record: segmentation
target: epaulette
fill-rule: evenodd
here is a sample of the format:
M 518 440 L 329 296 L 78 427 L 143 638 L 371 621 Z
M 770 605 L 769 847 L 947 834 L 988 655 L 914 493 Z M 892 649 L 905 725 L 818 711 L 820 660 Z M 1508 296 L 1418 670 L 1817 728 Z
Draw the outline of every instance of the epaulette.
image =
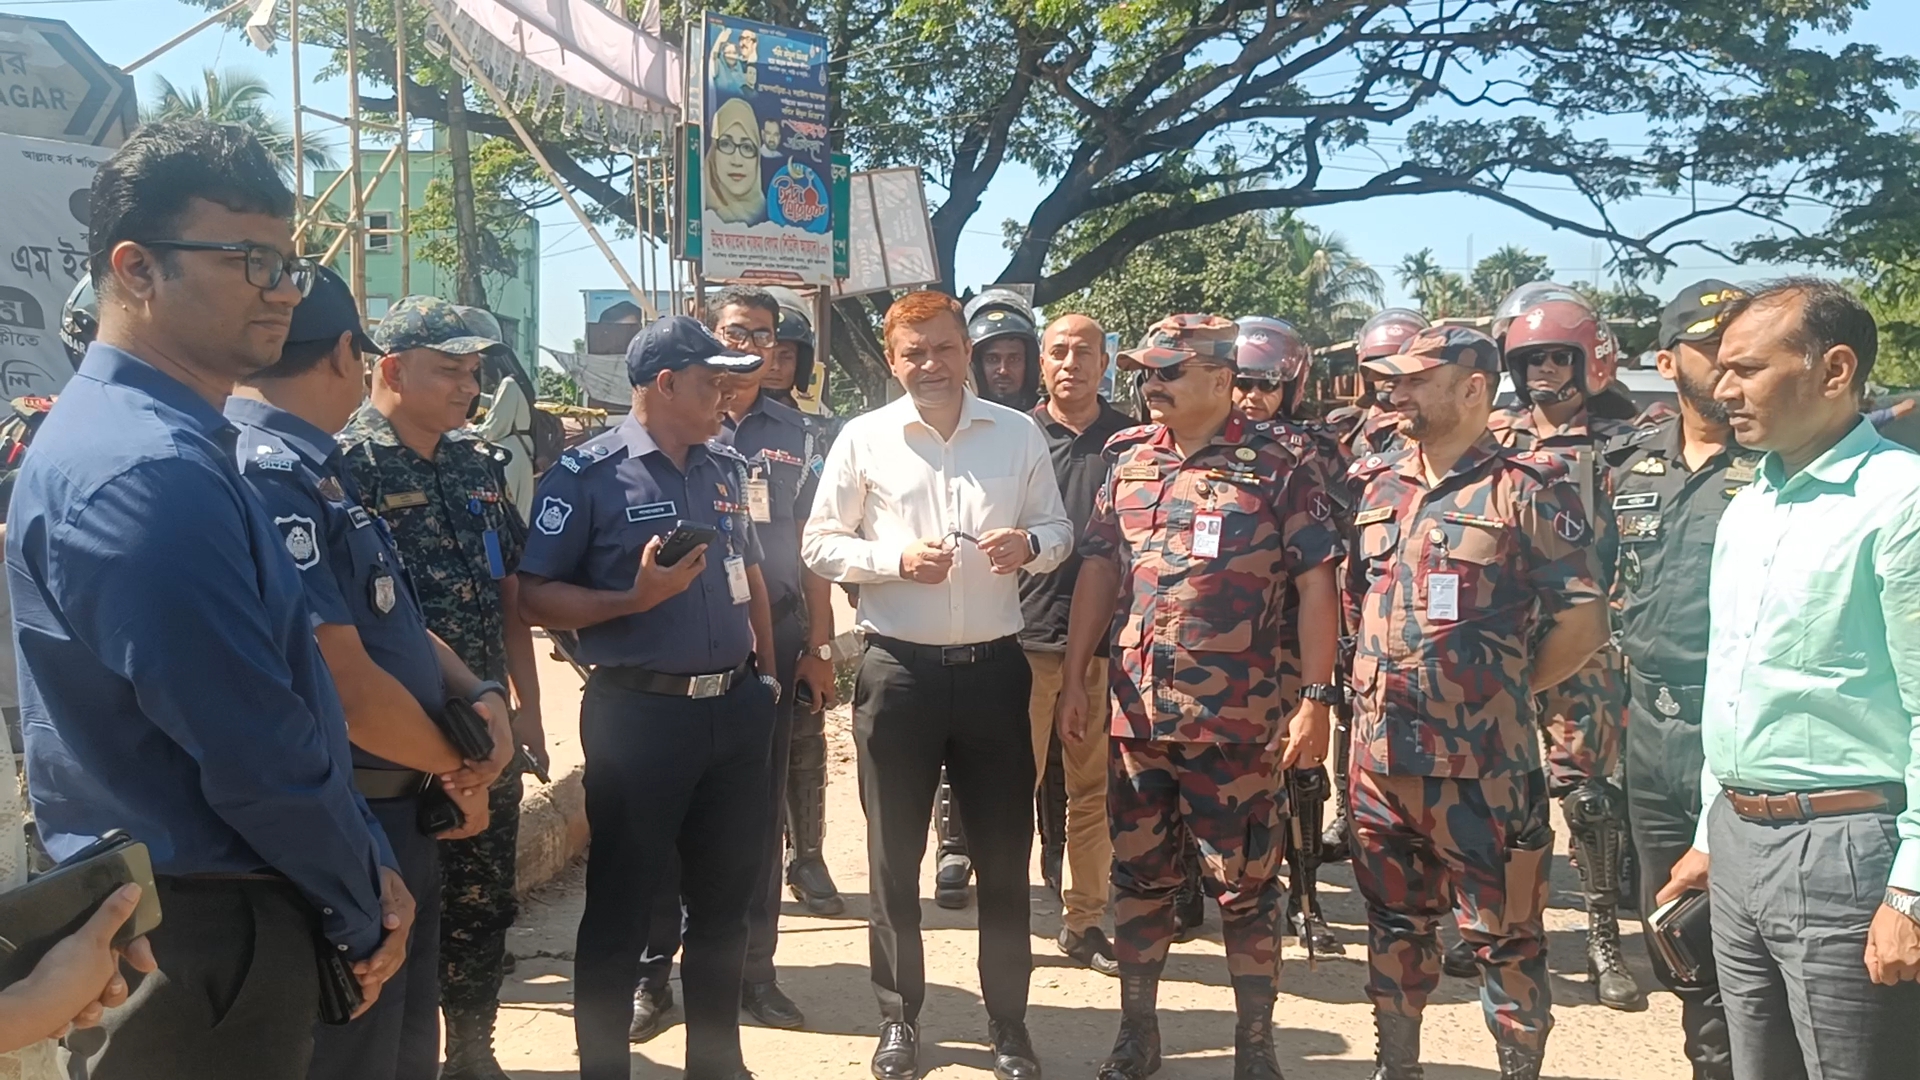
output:
M 585 468 L 611 457 L 619 438 L 618 429 L 613 429 L 565 451 L 560 455 L 557 464 L 572 473 L 578 474 Z
M 1145 424 L 1123 429 L 1110 436 L 1104 447 L 1104 452 L 1109 455 L 1130 446 L 1154 437 L 1161 428 L 1160 424 Z
M 1663 434 L 1664 430 L 1662 426 L 1635 427 L 1615 435 L 1607 440 L 1603 448 L 1603 454 L 1610 458 L 1630 451 L 1642 444 L 1655 439 Z
M 1358 458 L 1348 467 L 1347 475 L 1356 478 L 1364 478 L 1373 476 L 1388 470 L 1409 451 L 1404 449 L 1383 454 L 1371 454 Z
M 1517 429 L 1524 429 L 1529 426 L 1521 423 L 1522 413 L 1511 407 L 1494 410 L 1489 416 L 1487 429 L 1491 432 L 1496 432 Z
M 706 444 L 708 450 L 718 456 L 727 458 L 743 466 L 747 464 L 747 459 L 735 447 L 716 438 L 709 440 Z
M 1503 456 L 1505 460 L 1520 468 L 1544 485 L 1550 485 L 1566 481 L 1569 476 L 1568 460 L 1565 455 L 1546 450 L 1535 450 L 1521 451 L 1509 449 Z
M 259 442 L 247 458 L 244 471 L 256 470 L 269 472 L 292 473 L 300 460 L 299 455 L 276 442 Z

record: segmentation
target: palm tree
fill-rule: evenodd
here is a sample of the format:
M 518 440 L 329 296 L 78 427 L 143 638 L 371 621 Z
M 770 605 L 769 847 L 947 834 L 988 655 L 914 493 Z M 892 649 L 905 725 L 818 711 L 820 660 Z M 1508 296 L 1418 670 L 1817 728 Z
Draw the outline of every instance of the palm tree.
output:
M 1353 253 L 1346 240 L 1341 236 L 1289 218 L 1277 235 L 1284 267 L 1302 278 L 1304 293 L 1300 330 L 1318 346 L 1346 338 L 1384 301 L 1384 283 L 1379 273 Z
M 1521 247 L 1509 244 L 1500 248 L 1477 263 L 1472 272 L 1471 284 L 1485 310 L 1491 311 L 1510 293 L 1520 285 L 1548 279 L 1550 275 L 1547 257 L 1533 254 Z
M 229 69 L 224 75 L 206 67 L 203 71 L 204 89 L 180 89 L 163 76 L 155 76 L 154 104 L 143 111 L 143 122 L 184 117 L 198 117 L 217 123 L 236 123 L 250 130 L 261 142 L 288 178 L 295 176 L 293 139 L 290 124 L 266 108 L 272 94 L 263 78 L 241 69 Z M 328 146 L 309 135 L 302 139 L 301 156 L 308 168 L 325 169 L 335 164 Z
M 1410 290 L 1428 318 L 1439 318 L 1473 313 L 1476 303 L 1471 286 L 1459 274 L 1442 268 L 1432 248 L 1426 248 L 1403 257 L 1395 271 L 1399 283 Z

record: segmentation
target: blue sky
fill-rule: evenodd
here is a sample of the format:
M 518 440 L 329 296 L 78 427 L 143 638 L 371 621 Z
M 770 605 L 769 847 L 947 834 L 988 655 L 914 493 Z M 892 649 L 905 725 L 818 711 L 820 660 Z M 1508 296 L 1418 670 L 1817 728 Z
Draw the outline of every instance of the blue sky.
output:
M 1514 243 L 1546 256 L 1560 279 L 1590 278 L 1607 253 L 1584 237 L 1551 229 L 1516 212 L 1465 196 L 1420 196 L 1317 209 L 1306 220 L 1344 235 L 1355 252 L 1377 267 L 1388 280 L 1390 302 L 1405 300 L 1390 271 L 1402 255 L 1430 245 L 1445 267 L 1460 269 L 1503 244 Z M 0 0 L 0 12 L 66 20 L 110 63 L 127 64 L 204 18 L 208 12 L 173 0 Z M 583 314 L 579 289 L 619 288 L 618 280 L 562 205 L 542 211 L 543 241 L 541 343 L 565 349 L 582 332 Z M 249 69 L 267 80 L 284 111 L 290 108 L 291 78 L 285 51 L 271 57 L 252 48 L 242 35 L 216 28 L 205 32 L 134 73 L 143 100 L 151 96 L 152 76 L 161 73 L 178 84 L 197 85 L 202 67 Z M 962 286 L 981 284 L 997 275 L 1005 261 L 1000 222 L 1026 217 L 1039 182 L 1025 170 L 1013 165 L 1003 170 L 963 236 L 956 273 Z M 1877 42 L 1890 53 L 1920 54 L 1920 21 L 1912 17 L 1911 0 L 1877 0 L 1847 34 L 1848 39 Z M 1734 266 L 1704 252 L 1681 256 L 1679 267 L 1656 292 L 1708 275 L 1745 279 L 1767 276 L 1768 267 Z M 344 110 L 345 87 L 339 82 L 306 88 L 307 104 L 336 113 Z M 1625 223 L 1657 220 L 1676 204 L 1649 199 L 1620 210 Z M 1334 162 L 1356 181 L 1365 179 L 1360 169 L 1377 162 L 1365 151 L 1355 151 Z M 630 269 L 639 261 L 634 241 L 612 241 Z M 309 81 L 325 62 L 324 54 L 310 52 L 302 58 Z M 1556 192 L 1535 192 L 1549 204 L 1562 199 Z M 1920 95 L 1910 95 L 1909 108 L 1920 109 Z

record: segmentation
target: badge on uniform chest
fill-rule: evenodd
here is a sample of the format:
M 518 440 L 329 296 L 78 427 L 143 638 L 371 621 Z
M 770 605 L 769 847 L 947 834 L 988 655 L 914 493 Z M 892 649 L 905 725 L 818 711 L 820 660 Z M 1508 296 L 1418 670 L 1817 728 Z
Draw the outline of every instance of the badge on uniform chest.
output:
M 1654 702 L 1655 709 L 1664 716 L 1671 717 L 1679 715 L 1682 708 L 1680 704 L 1671 694 L 1667 686 L 1662 686 Z
M 771 511 L 771 500 L 768 480 L 764 477 L 755 477 L 748 480 L 745 487 L 750 516 L 755 523 L 768 523 L 772 522 Z
M 332 476 L 321 477 L 316 486 L 319 493 L 327 500 L 331 502 L 339 502 L 345 500 L 345 494 L 343 488 L 338 479 Z
M 1633 465 L 1629 472 L 1642 475 L 1664 475 L 1667 471 L 1667 464 L 1663 459 L 1648 457 Z
M 1219 556 L 1224 526 L 1224 516 L 1217 512 L 1205 511 L 1194 514 L 1192 545 L 1192 553 L 1194 557 L 1211 559 Z
M 383 570 L 375 574 L 369 581 L 369 602 L 374 609 L 383 616 L 390 613 L 396 605 L 397 599 L 396 585 L 394 577 Z
M 302 570 L 310 569 L 320 562 L 320 553 L 315 522 L 310 518 L 298 514 L 274 518 L 274 525 L 282 531 L 285 548 L 297 567 Z
M 1726 477 L 1728 481 L 1737 484 L 1749 484 L 1757 478 L 1757 463 L 1750 459 L 1742 459 L 1731 464 L 1727 470 Z

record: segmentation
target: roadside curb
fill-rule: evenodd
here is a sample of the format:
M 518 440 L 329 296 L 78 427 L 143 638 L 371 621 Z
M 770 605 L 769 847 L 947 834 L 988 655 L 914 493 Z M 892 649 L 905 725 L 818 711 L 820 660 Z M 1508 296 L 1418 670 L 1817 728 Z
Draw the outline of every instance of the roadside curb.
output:
M 563 873 L 588 847 L 588 833 L 584 789 L 584 766 L 576 764 L 550 785 L 538 785 L 537 780 L 523 797 L 516 855 L 516 893 L 522 897 Z

